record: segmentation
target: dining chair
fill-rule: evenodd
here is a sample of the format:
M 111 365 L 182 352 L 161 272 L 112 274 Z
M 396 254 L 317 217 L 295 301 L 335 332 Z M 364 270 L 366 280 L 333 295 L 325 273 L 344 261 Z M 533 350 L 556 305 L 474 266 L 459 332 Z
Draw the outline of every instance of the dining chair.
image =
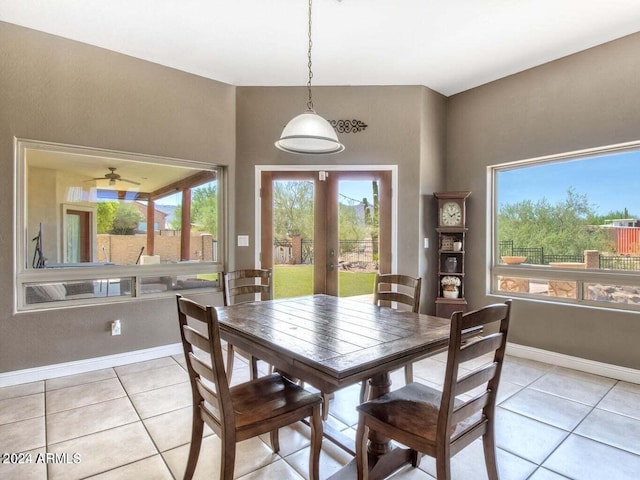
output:
M 356 436 L 357 480 L 366 480 L 368 476 L 368 462 L 366 444 L 369 428 L 380 435 L 390 438 L 412 449 L 412 463 L 414 467 L 418 465 L 420 452 L 436 458 L 437 480 L 450 480 L 450 458 L 476 439 L 482 436 L 486 469 L 490 480 L 499 480 L 496 456 L 494 419 L 496 399 L 502 368 L 509 325 L 511 300 L 507 300 L 504 304 L 494 304 L 468 313 L 456 312 L 451 316 L 451 329 L 443 391 L 418 383 L 412 383 L 358 406 L 359 418 Z M 495 333 L 486 334 L 477 340 L 471 339 L 463 343 L 463 330 L 478 326 L 486 327 L 491 324 L 500 324 Z M 486 363 L 460 376 L 460 365 L 491 353 Z M 458 397 L 473 390 L 470 399 L 462 399 Z
M 404 305 L 408 306 L 411 311 L 415 313 L 419 312 L 421 286 L 422 279 L 400 274 L 381 274 L 377 273 L 375 278 L 374 291 L 374 303 L 379 306 L 392 306 L 393 303 Z M 401 305 L 396 305 L 399 309 Z
M 404 306 L 414 313 L 419 313 L 421 286 L 422 279 L 400 274 L 381 274 L 377 273 L 375 278 L 374 289 L 374 304 L 380 306 L 396 307 L 400 309 Z M 413 383 L 413 364 L 408 364 L 404 367 L 405 375 L 405 384 Z M 363 381 L 361 385 L 360 400 L 360 404 L 367 400 L 369 388 L 368 381 Z
M 272 274 L 271 270 L 265 269 L 244 269 L 225 273 L 224 276 L 224 305 L 227 306 L 236 304 L 256 301 L 256 297 L 259 293 L 259 300 L 271 300 L 273 297 L 273 287 Z M 243 351 L 235 349 L 233 345 L 227 344 L 227 370 L 230 381 L 233 373 L 234 357 L 234 352 L 248 360 L 250 367 L 250 379 L 252 380 L 258 377 L 258 359 L 255 357 Z
M 193 476 L 199 456 L 205 422 L 221 439 L 221 455 L 220 480 L 233 480 L 236 452 L 236 443 L 269 432 L 274 454 L 279 451 L 278 429 L 308 418 L 311 429 L 311 446 L 309 460 L 309 477 L 313 480 L 319 480 L 319 461 L 323 430 L 321 416 L 322 396 L 307 391 L 293 382 L 276 373 L 230 387 L 225 370 L 217 315 L 214 307 L 201 305 L 177 294 L 178 313 L 181 337 L 192 390 L 193 406 L 191 442 L 184 478 L 190 480 Z

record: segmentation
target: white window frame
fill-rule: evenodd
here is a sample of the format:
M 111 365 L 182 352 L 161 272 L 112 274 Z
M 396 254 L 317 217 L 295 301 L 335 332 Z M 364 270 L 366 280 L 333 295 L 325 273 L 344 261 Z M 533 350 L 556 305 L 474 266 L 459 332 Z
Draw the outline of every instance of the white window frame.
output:
M 227 194 L 227 172 L 224 166 L 208 163 L 164 157 L 33 140 L 14 137 L 15 168 L 14 215 L 15 234 L 14 241 L 14 313 L 29 311 L 119 302 L 129 302 L 161 296 L 174 296 L 178 290 L 143 295 L 139 288 L 142 278 L 165 275 L 174 277 L 224 272 L 227 255 L 226 238 L 228 216 L 226 204 Z M 26 157 L 28 149 L 35 149 L 132 161 L 179 166 L 201 170 L 212 170 L 217 172 L 219 217 L 218 224 L 218 232 L 219 252 L 217 261 L 207 262 L 187 262 L 175 264 L 92 266 L 44 269 L 27 268 L 27 254 L 30 250 L 31 239 L 27 238 L 27 212 Z M 129 296 L 96 297 L 30 304 L 26 303 L 25 287 L 30 284 L 47 283 L 60 283 L 77 280 L 104 280 L 107 279 L 129 279 L 135 287 Z M 221 291 L 221 288 L 200 288 L 191 292 Z M 93 228 L 96 228 L 97 219 L 94 211 Z
M 584 284 L 588 283 L 640 287 L 640 274 L 636 271 L 620 271 L 589 269 L 559 268 L 546 266 L 521 264 L 517 265 L 504 265 L 499 262 L 497 230 L 498 207 L 497 174 L 501 171 L 531 166 L 593 157 L 633 150 L 640 150 L 640 140 L 630 142 L 522 160 L 487 166 L 487 248 L 486 253 L 487 263 L 486 294 L 501 298 L 518 298 L 527 300 L 611 310 L 617 310 L 640 312 L 640 306 L 631 304 L 595 301 L 584 298 Z M 520 292 L 508 292 L 499 290 L 498 279 L 502 276 L 506 276 L 527 279 L 576 281 L 577 299 Z

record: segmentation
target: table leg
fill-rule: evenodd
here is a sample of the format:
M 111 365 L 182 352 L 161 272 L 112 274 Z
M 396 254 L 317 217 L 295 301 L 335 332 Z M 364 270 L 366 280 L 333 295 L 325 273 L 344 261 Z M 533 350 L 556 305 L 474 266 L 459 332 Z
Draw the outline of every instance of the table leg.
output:
M 368 453 L 375 459 L 391 451 L 391 440 L 387 437 L 383 436 L 370 429 L 369 440 Z M 390 392 L 391 382 L 389 371 L 383 373 L 377 374 L 370 379 L 370 390 L 369 399 L 375 399 L 389 392 Z

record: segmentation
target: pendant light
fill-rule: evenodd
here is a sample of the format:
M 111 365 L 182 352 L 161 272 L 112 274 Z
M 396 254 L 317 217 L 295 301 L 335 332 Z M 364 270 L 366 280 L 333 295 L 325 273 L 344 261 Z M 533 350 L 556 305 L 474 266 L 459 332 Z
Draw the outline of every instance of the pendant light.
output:
M 274 143 L 278 149 L 291 153 L 300 154 L 330 154 L 342 152 L 345 148 L 338 140 L 336 132 L 329 122 L 315 112 L 312 99 L 311 82 L 313 76 L 311 55 L 312 47 L 311 29 L 312 25 L 312 0 L 309 0 L 308 17 L 308 68 L 309 72 L 307 86 L 308 94 L 307 111 L 291 119 L 285 127 L 279 140 Z

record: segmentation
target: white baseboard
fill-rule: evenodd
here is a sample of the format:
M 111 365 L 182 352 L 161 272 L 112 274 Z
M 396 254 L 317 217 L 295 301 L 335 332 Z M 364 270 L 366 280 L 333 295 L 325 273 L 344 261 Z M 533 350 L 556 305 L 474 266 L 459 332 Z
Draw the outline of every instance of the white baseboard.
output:
M 640 370 L 609 364 L 567 355 L 555 352 L 508 342 L 506 353 L 516 357 L 524 358 L 573 369 L 580 371 L 638 384 L 640 384 Z
M 139 362 L 183 353 L 181 342 L 157 347 L 118 354 L 15 371 L 0 374 L 0 387 L 9 386 L 54 378 Z M 633 383 L 640 384 L 640 370 L 590 360 L 509 342 L 507 346 L 507 354 L 514 356 L 538 361 Z
M 0 373 L 0 387 L 9 386 L 60 377 L 68 375 L 81 373 L 159 358 L 172 355 L 183 353 L 183 348 L 181 343 L 173 344 L 117 354 L 81 360 L 26 369 L 3 373 Z

